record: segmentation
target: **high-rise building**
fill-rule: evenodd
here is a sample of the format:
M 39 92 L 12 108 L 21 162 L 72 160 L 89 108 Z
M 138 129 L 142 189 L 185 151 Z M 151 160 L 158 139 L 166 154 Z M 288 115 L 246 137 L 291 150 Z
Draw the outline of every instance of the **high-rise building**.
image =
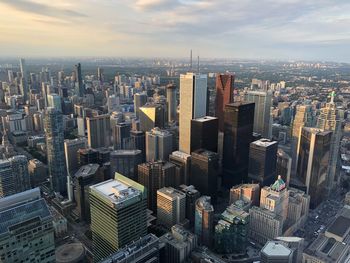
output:
M 297 237 L 293 236 L 285 236 L 281 237 L 277 237 L 275 240 L 279 242 L 293 251 L 293 256 L 292 263 L 297 263 L 302 262 L 302 257 L 304 246 L 304 238 Z
M 195 223 L 194 230 L 195 234 L 198 236 L 199 243 L 207 247 L 211 248 L 213 244 L 214 232 L 214 209 L 212 205 L 211 204 L 211 198 L 208 196 L 202 196 L 196 200 L 195 213 Z
M 164 262 L 171 263 L 182 263 L 187 261 L 190 257 L 192 251 L 197 247 L 198 239 L 196 235 L 191 232 L 180 225 L 176 225 L 171 228 L 171 232 L 164 235 L 160 237 L 160 241 L 165 243 Z
M 271 138 L 272 134 L 272 120 L 271 116 L 272 98 L 272 91 L 247 91 L 244 95 L 244 101 L 249 102 L 255 102 L 254 119 L 254 132 L 261 134 L 265 138 Z
M 244 255 L 246 252 L 247 243 L 248 239 L 248 234 L 250 217 L 248 213 L 241 209 L 232 205 L 227 207 L 225 211 L 221 214 L 220 219 L 215 227 L 215 251 L 221 254 L 231 254 Z
M 79 97 L 83 97 L 85 93 L 83 84 L 81 68 L 81 64 L 79 62 L 76 66 L 75 64 L 75 71 L 76 81 L 75 85 L 76 93 Z
M 64 140 L 64 146 L 65 156 L 67 171 L 69 175 L 72 175 L 79 169 L 78 152 L 79 149 L 85 149 L 87 145 L 87 142 L 86 138 L 78 138 L 76 139 L 68 140 Z
M 280 175 L 285 182 L 287 186 L 289 186 L 290 178 L 291 178 L 292 164 L 292 159 L 286 152 L 281 149 L 278 149 L 277 152 L 277 158 L 276 171 L 276 175 Z
M 145 161 L 145 154 L 146 150 L 145 143 L 145 132 L 132 130 L 130 133 L 130 149 L 134 149 L 141 150 L 142 154 L 142 160 Z
M 161 130 L 158 128 L 154 128 L 150 131 L 146 131 L 146 161 L 155 161 L 160 160 L 165 161 L 169 159 L 169 155 L 172 153 L 173 147 L 173 137 L 171 133 L 166 130 Z
M 97 80 L 101 82 L 103 82 L 104 81 L 103 68 L 99 67 L 97 69 Z
M 177 190 L 172 187 L 165 187 L 157 190 L 157 224 L 164 226 L 170 229 L 173 225 L 177 224 L 184 223 L 185 219 L 186 207 L 186 195 L 181 191 Z
M 254 182 L 259 184 L 263 186 L 271 185 L 276 177 L 277 152 L 278 148 L 278 142 L 274 141 L 271 141 L 267 139 L 262 139 L 252 142 L 250 145 L 249 157 L 249 161 L 248 178 Z
M 213 152 L 217 152 L 218 147 L 218 118 L 209 116 L 203 117 L 191 120 L 191 152 L 201 149 L 205 149 Z
M 88 148 L 83 148 L 78 150 L 78 160 L 79 166 L 81 166 L 94 163 L 98 163 L 98 152 L 96 149 Z
M 1 246 L 0 262 L 32 262 L 55 263 L 55 252 L 54 231 L 52 223 L 53 219 L 45 200 L 41 197 L 39 188 L 29 190 L 0 199 L 0 248 Z
M 66 193 L 67 188 L 66 186 L 67 182 L 65 162 L 64 149 L 64 139 L 63 120 L 62 113 L 54 109 L 56 108 L 48 107 L 45 113 L 44 123 L 44 127 L 46 138 L 47 157 L 48 165 L 51 187 L 53 191 L 62 193 Z
M 147 197 L 146 191 L 143 186 L 117 173 L 115 179 L 108 180 L 98 184 L 90 186 L 90 192 L 91 226 L 94 255 L 94 262 L 98 262 L 105 258 L 109 257 L 113 253 L 119 249 L 147 234 L 147 216 L 146 201 Z
M 30 159 L 28 163 L 28 169 L 30 178 L 31 186 L 34 187 L 38 187 L 41 183 L 45 182 L 48 178 L 48 170 L 46 165 L 37 159 Z
M 257 206 L 259 205 L 260 193 L 260 188 L 259 184 L 239 184 L 241 185 L 233 186 L 230 190 L 230 204 L 232 204 L 239 200 L 243 200 L 245 202 L 251 202 L 252 207 L 253 206 Z
M 97 164 L 90 164 L 81 166 L 79 170 L 75 173 L 74 177 L 76 190 L 75 191 L 75 200 L 77 205 L 77 209 L 79 216 L 82 221 L 90 222 L 90 214 L 89 191 L 89 187 L 97 182 L 97 176 L 99 165 Z
M 134 110 L 136 114 L 136 117 L 139 118 L 140 107 L 144 106 L 147 102 L 147 94 L 145 93 L 137 93 L 135 94 L 134 95 Z
M 117 151 L 112 151 L 110 155 L 110 167 L 111 175 L 114 175 L 116 172 L 121 174 L 133 180 L 137 181 L 137 166 L 143 162 L 142 158 L 142 154 L 140 150 L 115 150 Z
M 168 122 L 174 123 L 177 119 L 177 103 L 176 92 L 177 90 L 176 85 L 172 84 L 170 84 L 166 86 L 167 108 L 168 118 Z
M 217 74 L 216 77 L 216 106 L 215 113 L 219 120 L 219 130 L 224 133 L 224 116 L 225 106 L 228 104 L 233 102 L 233 89 L 235 76 L 232 74 L 225 73 L 227 74 Z
M 223 155 L 223 183 L 228 187 L 244 182 L 247 182 L 249 155 L 249 149 L 252 138 L 254 118 L 254 103 L 235 102 L 225 106 L 224 117 L 224 132 Z
M 164 187 L 174 186 L 175 169 L 175 165 L 169 162 L 156 161 L 158 162 L 149 162 L 138 165 L 138 182 L 147 188 L 148 196 L 148 208 L 156 213 L 157 209 L 157 190 L 158 190 Z
M 333 91 L 331 94 L 331 102 L 327 103 L 325 107 L 320 109 L 320 114 L 317 119 L 316 127 L 323 130 L 328 131 L 332 131 L 332 135 L 330 152 L 329 165 L 329 169 L 327 179 L 327 186 L 328 194 L 335 187 L 339 185 L 340 180 L 339 171 L 339 152 L 340 142 L 342 135 L 342 117 L 334 102 L 335 93 Z
M 195 214 L 196 202 L 197 200 L 200 196 L 200 192 L 192 185 L 186 186 L 188 185 L 180 185 L 179 188 L 182 192 L 186 194 L 186 220 L 187 218 L 191 227 L 194 226 L 195 218 Z
M 165 127 L 165 113 L 164 108 L 163 106 L 159 104 L 155 104 L 148 103 L 139 108 L 140 129 L 140 130 L 145 132 L 150 130 L 156 127 L 163 128 Z
M 194 119 L 206 116 L 207 110 L 207 76 L 199 74 L 192 73 L 188 73 L 184 75 L 180 75 L 180 103 L 179 126 L 179 150 L 188 154 L 191 154 L 191 120 Z
M 131 123 L 125 122 L 121 123 L 119 123 L 114 126 L 113 129 L 113 145 L 115 150 L 119 150 L 128 148 L 128 146 L 130 139 Z
M 176 168 L 175 185 L 177 186 L 183 184 L 188 185 L 191 171 L 191 155 L 184 153 L 180 151 L 175 151 L 170 155 L 169 156 L 169 162 L 175 164 Z
M 86 118 L 88 137 L 88 146 L 92 148 L 109 147 L 110 145 L 110 116 L 106 114 L 107 115 L 101 115 L 93 117 L 88 117 Z
M 327 196 L 326 188 L 330 155 L 332 135 L 332 131 L 324 131 L 314 128 L 303 127 L 300 134 L 298 147 L 297 170 L 297 177 L 306 188 L 306 194 L 310 195 L 310 204 L 311 208 L 314 208 L 324 200 Z
M 261 263 L 272 263 L 276 262 L 281 263 L 292 263 L 293 255 L 293 251 L 286 246 L 281 242 L 277 241 L 268 241 L 262 249 L 260 254 L 261 256 Z
M 28 98 L 28 74 L 26 66 L 25 59 L 21 58 L 20 61 L 20 65 L 21 75 L 20 88 L 21 94 L 23 97 L 24 104 L 26 104 L 26 102 Z
M 56 109 L 58 111 L 62 112 L 62 107 L 61 96 L 57 95 L 59 94 L 52 93 L 54 94 L 48 94 L 47 97 L 48 103 L 48 107 L 52 107 Z
M 207 150 L 201 149 L 191 153 L 191 169 L 190 184 L 195 186 L 202 195 L 206 195 L 210 196 L 215 200 L 216 200 L 218 180 L 219 166 L 218 160 L 219 162 L 218 154 Z

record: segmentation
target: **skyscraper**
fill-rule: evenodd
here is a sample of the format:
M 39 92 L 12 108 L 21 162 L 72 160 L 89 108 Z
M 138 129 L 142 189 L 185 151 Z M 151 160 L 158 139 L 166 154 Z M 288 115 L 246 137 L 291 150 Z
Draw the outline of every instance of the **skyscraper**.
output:
M 104 115 L 100 115 L 93 117 L 86 117 L 88 136 L 88 146 L 92 148 L 109 147 L 110 145 L 110 116 L 106 114 Z
M 251 202 L 252 207 L 253 206 L 257 206 L 259 205 L 260 193 L 260 188 L 259 184 L 242 184 L 234 186 L 230 189 L 230 204 L 234 203 L 239 200 L 243 200 L 245 202 Z
M 213 152 L 217 152 L 218 147 L 218 118 L 214 117 L 207 116 L 191 120 L 191 152 L 201 149 L 205 149 Z
M 169 155 L 170 155 L 173 149 L 173 137 L 171 133 L 165 130 L 161 130 L 158 128 L 154 128 L 150 131 L 146 131 L 146 161 L 155 161 L 160 160 L 165 161 L 169 159 Z
M 121 123 L 119 123 L 114 126 L 113 129 L 113 145 L 115 150 L 119 150 L 127 148 L 128 142 L 130 139 L 131 123 L 125 122 Z
M 26 66 L 25 59 L 21 58 L 20 61 L 20 68 L 22 77 L 20 83 L 20 88 L 21 94 L 23 97 L 24 104 L 26 104 L 26 102 L 28 98 L 28 74 Z
M 210 196 L 215 200 L 216 200 L 218 180 L 219 167 L 218 158 L 218 154 L 207 150 L 200 149 L 191 153 L 191 169 L 190 184 L 195 186 L 202 195 L 206 195 Z
M 52 190 L 56 192 L 66 193 L 66 185 L 67 181 L 64 151 L 64 139 L 63 120 L 62 113 L 56 110 L 55 108 L 49 107 L 45 112 L 44 123 L 44 127 L 46 138 L 47 157 L 49 173 L 51 185 Z
M 186 195 L 181 191 L 177 190 L 172 187 L 165 187 L 157 190 L 157 224 L 162 225 L 170 229 L 173 225 L 183 223 L 185 219 L 186 205 Z
M 224 116 L 225 106 L 228 104 L 233 102 L 233 89 L 235 76 L 232 74 L 225 73 L 227 74 L 217 74 L 216 77 L 216 106 L 215 113 L 219 120 L 219 130 L 224 133 Z
M 65 156 L 67 170 L 68 174 L 72 176 L 78 169 L 79 168 L 78 151 L 79 149 L 83 149 L 87 147 L 87 142 L 86 138 L 76 138 L 78 139 L 68 140 L 64 140 L 64 144 Z
M 249 149 L 252 138 L 254 118 L 254 103 L 234 102 L 236 103 L 226 104 L 224 113 L 225 119 L 224 131 L 223 164 L 223 178 L 224 184 L 228 187 L 247 181 L 249 154 Z
M 214 209 L 212 205 L 211 204 L 211 198 L 208 196 L 202 196 L 196 200 L 195 213 L 195 224 L 194 231 L 197 236 L 200 243 L 205 246 L 211 248 L 213 244 L 214 232 Z
M 254 132 L 261 134 L 265 138 L 271 138 L 272 126 L 271 110 L 272 102 L 272 91 L 247 91 L 244 95 L 244 101 L 249 102 L 255 102 L 254 119 Z
M 147 102 L 147 94 L 145 93 L 137 93 L 135 94 L 134 95 L 134 110 L 137 118 L 139 118 L 139 115 L 140 107 L 144 106 Z
M 139 108 L 140 129 L 140 130 L 145 132 L 150 130 L 156 127 L 163 128 L 165 127 L 165 112 L 163 106 L 159 104 L 149 103 L 148 103 Z
M 172 84 L 170 84 L 166 86 L 167 103 L 168 121 L 172 123 L 176 121 L 177 119 L 177 106 L 176 89 L 177 91 L 176 85 Z
M 83 97 L 85 92 L 84 90 L 82 78 L 81 65 L 79 62 L 76 66 L 75 64 L 75 69 L 76 81 L 75 85 L 76 93 L 79 97 Z
M 47 97 L 48 103 L 48 107 L 52 107 L 56 109 L 58 111 L 62 112 L 62 109 L 61 96 L 57 95 L 59 94 L 52 93 L 54 94 L 48 94 Z
M 299 139 L 297 163 L 297 177 L 306 188 L 306 192 L 310 197 L 310 207 L 313 208 L 317 207 L 327 196 L 326 188 L 328 172 L 328 167 L 330 158 L 330 154 L 332 135 L 332 131 L 324 131 L 314 128 L 302 127 Z
M 133 180 L 137 181 L 137 166 L 143 162 L 142 158 L 142 154 L 141 150 L 115 150 L 117 151 L 112 151 L 110 154 L 110 169 L 111 175 L 114 175 L 116 172 L 121 174 Z
M 191 120 L 194 119 L 206 116 L 207 106 L 207 76 L 199 74 L 192 73 L 188 73 L 184 75 L 180 75 L 180 103 L 179 126 L 179 150 L 188 154 L 191 154 Z
M 169 162 L 175 164 L 176 168 L 175 185 L 177 186 L 183 184 L 188 185 L 189 183 L 190 176 L 191 170 L 191 155 L 179 151 L 175 151 L 170 155 L 169 156 Z
M 277 152 L 277 158 L 276 175 L 281 175 L 282 179 L 285 181 L 287 186 L 289 186 L 290 179 L 291 175 L 292 163 L 292 159 L 286 152 L 281 149 L 278 149 Z
M 149 162 L 138 165 L 138 182 L 144 186 L 145 186 L 148 192 L 148 208 L 152 210 L 155 214 L 157 210 L 157 190 L 161 188 L 170 186 L 174 186 L 175 169 L 175 165 L 169 162 L 164 162 L 159 161 L 155 162 Z
M 267 139 L 262 139 L 252 142 L 250 145 L 249 157 L 249 161 L 248 178 L 254 182 L 259 184 L 263 186 L 271 185 L 274 181 L 276 177 L 277 152 L 278 146 L 278 142 L 274 141 L 271 141 Z
M 1 249 L 0 262 L 32 262 L 55 263 L 55 252 L 54 231 L 52 223 L 52 216 L 44 199 L 40 195 L 40 188 L 30 190 L 9 196 L 4 198 L 0 198 L 0 245 Z
M 192 185 L 186 186 L 188 185 L 181 185 L 180 184 L 179 189 L 186 194 L 186 217 L 189 221 L 190 226 L 191 228 L 194 224 L 195 220 L 195 213 L 196 201 L 200 196 L 200 192 Z
M 285 263 L 292 263 L 293 253 L 293 251 L 286 246 L 281 242 L 275 241 L 268 241 L 262 249 L 261 252 L 261 263 L 270 263 L 274 262 Z
M 103 259 L 106 258 L 119 249 L 147 234 L 147 216 L 146 201 L 147 197 L 146 191 L 143 186 L 123 176 L 116 174 L 116 178 L 94 185 L 90 186 L 91 227 L 94 253 L 94 262 L 98 262 Z

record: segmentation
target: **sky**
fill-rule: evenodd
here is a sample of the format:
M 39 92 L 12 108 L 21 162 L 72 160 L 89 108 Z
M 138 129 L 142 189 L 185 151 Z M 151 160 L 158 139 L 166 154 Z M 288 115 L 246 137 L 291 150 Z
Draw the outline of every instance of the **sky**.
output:
M 187 57 L 191 48 L 194 55 L 207 58 L 279 59 L 350 62 L 350 0 L 134 0 L 0 0 L 0 56 L 98 56 L 133 57 Z

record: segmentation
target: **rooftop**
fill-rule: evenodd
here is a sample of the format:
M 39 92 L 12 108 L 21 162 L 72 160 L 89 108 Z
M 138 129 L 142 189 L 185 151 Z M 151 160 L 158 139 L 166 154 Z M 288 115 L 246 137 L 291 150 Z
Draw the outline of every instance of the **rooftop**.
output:
M 219 118 L 215 117 L 209 116 L 205 116 L 203 117 L 197 118 L 192 121 L 194 121 L 203 122 L 211 120 L 215 120 Z
M 98 171 L 99 167 L 99 165 L 94 163 L 95 164 L 88 164 L 81 167 L 80 168 L 75 174 L 75 177 L 85 177 L 93 175 Z
M 350 219 L 343 216 L 340 216 L 336 218 L 336 219 L 328 228 L 326 234 L 327 236 L 327 232 L 328 232 L 334 235 L 338 236 L 342 238 L 347 234 L 349 233 L 350 229 Z
M 163 194 L 172 199 L 178 198 L 179 197 L 186 198 L 186 196 L 183 192 L 172 187 L 164 187 L 158 190 L 157 189 L 157 194 Z
M 272 145 L 277 144 L 277 141 L 272 141 L 268 139 L 262 138 L 262 139 L 252 142 L 252 144 L 263 147 L 268 147 Z
M 269 256 L 286 256 L 286 257 L 292 254 L 292 251 L 288 248 L 286 247 L 282 244 L 278 242 L 274 241 L 268 241 L 265 245 L 261 251 L 263 253 Z

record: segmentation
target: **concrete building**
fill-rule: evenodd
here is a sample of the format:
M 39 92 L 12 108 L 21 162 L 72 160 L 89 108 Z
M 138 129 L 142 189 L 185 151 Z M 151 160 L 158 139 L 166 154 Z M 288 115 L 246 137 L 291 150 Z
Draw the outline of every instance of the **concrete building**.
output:
M 290 181 L 292 169 L 292 159 L 286 152 L 281 149 L 278 149 L 277 152 L 276 171 L 276 175 L 280 175 L 288 187 Z
M 169 162 L 173 163 L 176 167 L 175 186 L 183 184 L 187 185 L 189 184 L 191 169 L 191 155 L 185 153 L 180 151 L 174 151 L 169 156 Z
M 214 208 L 211 204 L 211 198 L 208 196 L 202 196 L 196 200 L 195 213 L 195 220 L 194 233 L 198 236 L 198 240 L 200 244 L 210 248 L 213 246 L 214 230 Z
M 58 111 L 62 112 L 62 107 L 61 96 L 57 95 L 59 94 L 52 93 L 54 94 L 48 94 L 47 97 L 48 103 L 48 107 L 52 107 L 56 109 Z
M 68 175 L 72 175 L 79 169 L 78 154 L 78 150 L 81 149 L 85 149 L 87 146 L 87 142 L 86 138 L 77 138 L 79 139 L 68 140 L 64 140 L 64 146 L 65 158 L 67 170 Z
M 139 118 L 140 112 L 140 107 L 144 106 L 147 102 L 147 94 L 145 93 L 137 93 L 135 94 L 134 95 L 134 110 L 137 118 Z
M 115 179 L 108 180 L 90 187 L 91 230 L 92 234 L 94 254 L 94 262 L 98 262 L 108 257 L 119 249 L 147 234 L 147 214 L 146 203 L 147 195 L 143 186 L 117 173 Z
M 206 116 L 207 114 L 207 76 L 199 74 L 191 73 L 180 75 L 180 103 L 179 126 L 179 150 L 187 154 L 191 154 L 191 120 L 194 119 Z
M 154 128 L 150 131 L 146 131 L 146 161 L 156 161 L 160 160 L 162 161 L 166 161 L 169 159 L 169 155 L 172 153 L 173 147 L 173 137 L 171 133 L 165 130 L 161 130 L 158 128 Z
M 277 241 L 268 241 L 262 249 L 261 252 L 261 263 L 292 263 L 293 255 L 293 251 L 283 244 Z
M 174 123 L 177 119 L 177 99 L 176 97 L 177 89 L 176 85 L 172 84 L 170 84 L 166 86 L 167 107 L 168 117 L 168 122 Z
M 30 178 L 30 183 L 32 187 L 36 187 L 40 185 L 41 183 L 45 182 L 48 178 L 48 170 L 46 165 L 37 159 L 30 159 L 28 163 L 28 170 Z
M 106 114 L 107 115 L 101 115 L 93 117 L 87 117 L 86 120 L 87 128 L 88 146 L 92 148 L 109 147 L 110 145 L 110 116 Z
M 123 123 L 119 123 L 113 126 L 113 145 L 115 150 L 128 149 L 128 148 L 130 141 L 131 123 L 127 122 L 121 122 Z
M 167 227 L 169 229 L 176 224 L 184 223 L 185 219 L 186 207 L 186 195 L 181 191 L 175 189 L 171 187 L 165 187 L 157 190 L 157 224 Z
M 259 205 L 260 193 L 260 188 L 259 184 L 239 184 L 241 185 L 233 186 L 230 190 L 230 205 L 239 200 L 242 200 L 246 202 L 250 202 L 252 206 L 257 206 Z
M 142 154 L 141 150 L 115 150 L 117 151 L 112 151 L 110 154 L 110 169 L 111 175 L 114 175 L 116 172 L 121 174 L 133 180 L 137 181 L 137 166 L 143 162 L 142 158 Z
M 165 126 L 165 111 L 163 106 L 162 105 L 153 103 L 154 104 L 148 103 L 143 106 L 139 108 L 140 129 L 140 130 L 144 132 L 149 131 L 152 129 L 156 127 L 160 128 L 164 128 Z
M 186 194 L 186 219 L 188 219 L 191 227 L 194 226 L 195 220 L 195 216 L 196 202 L 197 200 L 200 196 L 200 192 L 192 185 L 186 186 L 188 185 L 181 185 L 180 184 L 179 189 Z
M 1 262 L 32 262 L 55 263 L 55 253 L 54 232 L 52 222 L 52 217 L 45 200 L 41 197 L 39 188 L 26 191 L 0 199 L 0 249 L 1 247 L 0 258 Z
M 198 118 L 191 120 L 191 152 L 201 149 L 205 149 L 214 152 L 218 152 L 218 118 L 209 116 L 204 117 Z

